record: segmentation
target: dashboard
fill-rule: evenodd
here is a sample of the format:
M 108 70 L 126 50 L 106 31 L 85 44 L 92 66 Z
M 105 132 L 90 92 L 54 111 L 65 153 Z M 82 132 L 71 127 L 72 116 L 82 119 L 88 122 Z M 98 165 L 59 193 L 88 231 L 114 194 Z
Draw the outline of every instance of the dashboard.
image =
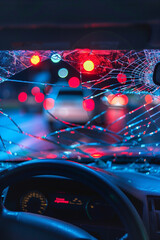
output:
M 122 237 L 125 233 L 125 229 L 120 219 L 110 203 L 105 202 L 95 191 L 82 184 L 71 179 L 57 176 L 37 176 L 18 183 L 9 187 L 5 190 L 3 195 L 5 207 L 9 210 L 14 211 L 19 211 L 30 212 L 47 216 L 69 222 L 82 228 L 94 236 L 101 240 L 106 239 L 106 235 L 110 239 L 114 239 Z M 151 238 L 155 240 L 160 239 L 160 180 L 159 182 L 160 174 L 160 168 L 158 165 L 152 166 L 152 173 L 145 173 L 137 172 L 136 168 L 132 169 L 127 168 L 126 165 L 122 166 L 118 165 L 109 169 L 104 169 L 103 174 L 123 191 L 133 204 L 142 219 Z
M 105 239 L 106 234 L 112 239 L 118 236 L 122 236 L 124 233 L 124 228 L 118 216 L 110 204 L 105 202 L 99 195 L 92 190 L 85 186 L 80 183 L 74 181 L 70 179 L 66 178 L 51 176 L 38 176 L 19 183 L 10 187 L 7 191 L 6 195 L 4 199 L 4 204 L 7 209 L 13 211 L 19 211 L 30 212 L 48 216 L 54 218 L 69 222 L 82 228 L 86 230 L 94 236 L 100 239 Z

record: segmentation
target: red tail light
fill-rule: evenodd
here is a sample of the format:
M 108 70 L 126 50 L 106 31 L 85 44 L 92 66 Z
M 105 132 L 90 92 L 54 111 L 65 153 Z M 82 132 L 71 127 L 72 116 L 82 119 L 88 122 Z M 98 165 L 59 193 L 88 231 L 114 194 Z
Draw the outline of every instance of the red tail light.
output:
M 108 97 L 108 103 L 112 105 L 119 106 L 123 105 L 124 106 L 128 104 L 128 97 L 125 95 L 118 95 L 110 94 Z

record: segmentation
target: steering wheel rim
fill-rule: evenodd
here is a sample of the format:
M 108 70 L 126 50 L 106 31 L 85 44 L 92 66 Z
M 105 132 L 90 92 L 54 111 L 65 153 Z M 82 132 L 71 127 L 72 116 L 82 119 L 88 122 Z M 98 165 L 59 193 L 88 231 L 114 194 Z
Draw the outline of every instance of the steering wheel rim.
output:
M 142 221 L 137 212 L 131 203 L 126 196 L 119 188 L 114 185 L 103 175 L 89 167 L 81 164 L 69 161 L 63 160 L 43 160 L 39 161 L 34 159 L 33 161 L 22 163 L 17 166 L 8 169 L 4 171 L 0 177 L 0 193 L 8 186 L 31 177 L 39 175 L 56 175 L 71 178 L 74 180 L 78 181 L 93 189 L 103 197 L 106 201 L 110 202 L 113 207 L 118 213 L 119 216 L 126 227 L 129 235 L 129 239 L 134 240 L 147 240 L 149 239 L 145 228 Z M 2 214 L 4 210 L 3 204 L 1 199 L 1 213 Z

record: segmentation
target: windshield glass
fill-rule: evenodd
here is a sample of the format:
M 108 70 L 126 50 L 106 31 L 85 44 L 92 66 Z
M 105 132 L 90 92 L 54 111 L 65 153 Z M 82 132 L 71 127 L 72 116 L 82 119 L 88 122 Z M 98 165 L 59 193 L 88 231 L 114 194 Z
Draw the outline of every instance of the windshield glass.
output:
M 159 155 L 160 109 L 160 93 L 159 86 L 153 82 L 153 75 L 156 64 L 160 61 L 160 50 L 127 51 L 123 50 L 100 50 L 76 49 L 69 51 L 31 51 L 27 50 L 9 51 L 0 51 L 0 160 L 23 160 L 42 159 L 46 158 L 51 159 L 55 158 L 62 159 L 84 158 L 93 159 L 109 156 L 151 156 Z

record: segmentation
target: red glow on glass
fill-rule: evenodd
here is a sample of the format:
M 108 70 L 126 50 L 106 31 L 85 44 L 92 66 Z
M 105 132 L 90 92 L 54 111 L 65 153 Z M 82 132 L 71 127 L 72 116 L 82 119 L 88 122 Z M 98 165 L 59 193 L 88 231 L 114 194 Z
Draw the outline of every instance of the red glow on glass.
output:
M 147 94 L 145 97 L 146 104 L 147 103 L 151 103 L 153 100 L 151 95 Z
M 50 155 L 49 153 L 46 157 L 45 155 L 45 158 L 50 159 L 51 159 L 57 158 L 57 155 L 55 154 L 50 153 Z
M 99 158 L 105 155 L 106 154 L 102 152 L 93 147 L 91 148 L 87 148 L 84 150 L 85 152 L 90 154 L 93 158 Z
M 35 96 L 35 100 L 38 104 L 39 103 L 43 102 L 44 98 L 44 94 L 40 92 L 36 94 Z
M 122 107 L 120 108 L 108 108 L 105 115 L 105 125 L 107 128 L 107 129 L 112 131 L 113 132 L 117 133 L 127 126 L 126 117 L 123 116 L 126 116 L 128 110 L 126 108 Z M 111 135 L 107 135 L 106 138 L 107 142 L 112 144 L 113 143 L 117 143 L 117 139 L 116 139 Z M 123 134 L 122 137 L 119 137 L 117 138 L 120 139 L 121 142 L 123 139 Z M 119 119 L 119 121 L 115 121 L 118 119 Z
M 97 149 L 92 147 L 93 148 L 86 148 L 84 151 L 87 153 L 94 153 L 98 150 Z
M 94 153 L 90 155 L 94 158 L 99 158 L 103 156 L 103 153 Z
M 54 106 L 54 99 L 50 98 L 46 98 L 44 101 L 43 106 L 45 110 L 49 110 L 53 108 Z
M 117 95 L 111 94 L 106 98 L 108 99 L 108 103 L 112 105 L 127 105 L 128 103 L 128 97 L 125 95 Z
M 126 152 L 121 152 L 120 155 L 128 155 L 130 153 Z
M 125 146 L 121 146 L 119 147 L 112 147 L 112 151 L 121 151 L 128 150 L 130 148 Z
M 63 198 L 59 198 L 55 197 L 57 198 L 53 201 L 56 203 L 60 203 L 69 204 L 69 201 L 68 201 Z
M 86 60 L 83 64 L 83 66 L 84 70 L 89 71 L 87 72 L 93 71 L 95 66 L 94 65 L 93 61 L 89 60 Z
M 93 99 L 87 99 L 83 101 L 83 106 L 84 110 L 89 111 L 93 111 L 95 107 L 95 103 Z
M 127 80 L 127 78 L 125 74 L 121 73 L 120 72 L 117 76 L 118 83 L 119 81 L 121 84 L 125 84 Z
M 30 157 L 26 157 L 25 160 L 32 160 L 32 158 Z
M 123 99 L 123 104 L 121 105 L 127 105 L 128 103 L 128 99 L 127 95 L 122 95 Z
M 20 102 L 25 102 L 27 99 L 27 93 L 23 92 L 21 92 L 18 96 L 19 103 Z
M 115 97 L 115 95 L 114 94 L 110 94 L 109 96 L 108 94 L 107 100 L 108 98 L 108 103 L 111 104 L 112 104 L 112 102 Z
M 48 94 L 52 87 L 48 85 L 47 85 L 44 90 L 45 94 Z
M 11 151 L 9 150 L 10 151 L 6 151 L 6 153 L 12 155 Z
M 30 60 L 33 65 L 37 65 L 40 61 L 40 59 L 39 55 L 33 55 Z
M 73 78 L 70 78 L 68 82 L 69 86 L 73 88 L 77 88 L 80 84 L 80 82 L 79 78 L 75 77 L 71 77 Z
M 31 91 L 32 95 L 34 95 L 34 96 L 38 93 L 40 92 L 40 88 L 35 86 L 36 87 L 33 87 Z

